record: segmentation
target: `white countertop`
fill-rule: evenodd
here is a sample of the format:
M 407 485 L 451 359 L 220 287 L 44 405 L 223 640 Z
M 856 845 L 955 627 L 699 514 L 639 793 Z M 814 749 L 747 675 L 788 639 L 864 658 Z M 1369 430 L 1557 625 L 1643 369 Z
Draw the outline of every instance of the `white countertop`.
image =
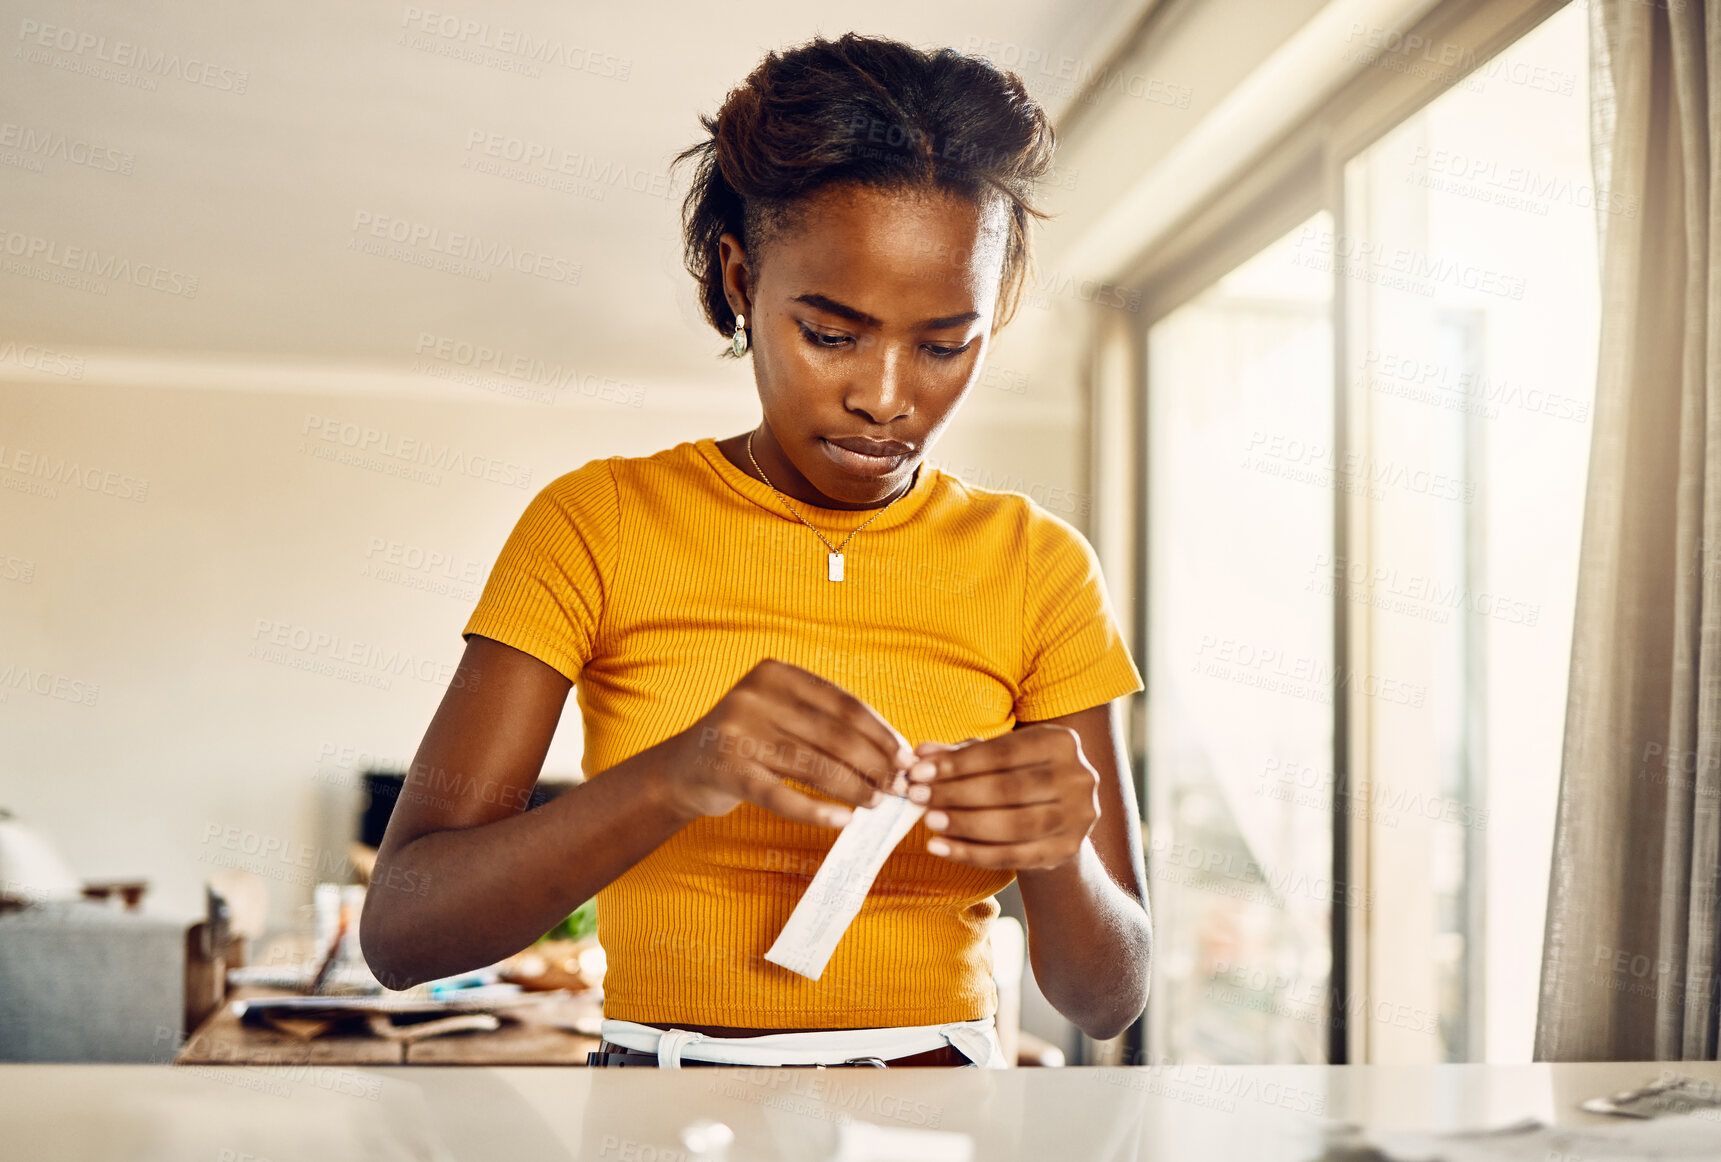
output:
M 1344 1120 L 1404 1131 L 1500 1126 L 1529 1116 L 1560 1125 L 1619 1123 L 1577 1110 L 1578 1102 L 1650 1081 L 1668 1067 L 1657 1063 L 1543 1065 L 1159 1067 L 1042 1069 L 780 1070 L 280 1066 L 0 1065 L 0 1153 L 9 1161 L 319 1162 L 474 1159 L 676 1162 L 833 1159 L 844 1122 L 972 1135 L 975 1160 L 1226 1160 L 1306 1162 L 1322 1155 L 1331 1126 Z M 682 1132 L 701 1118 L 721 1122 L 734 1132 L 727 1155 L 690 1151 Z M 1721 1083 L 1721 1063 L 1679 1063 L 1678 1070 Z M 1716 1119 L 1716 1157 L 1721 1158 L 1721 1119 Z

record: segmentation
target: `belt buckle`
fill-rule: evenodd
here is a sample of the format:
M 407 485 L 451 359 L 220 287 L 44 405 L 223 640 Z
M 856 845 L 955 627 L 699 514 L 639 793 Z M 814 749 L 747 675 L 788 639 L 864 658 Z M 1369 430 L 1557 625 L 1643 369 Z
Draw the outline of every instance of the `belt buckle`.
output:
M 869 1066 L 883 1069 L 888 1067 L 884 1060 L 876 1056 L 864 1056 L 845 1060 L 843 1064 L 847 1066 Z

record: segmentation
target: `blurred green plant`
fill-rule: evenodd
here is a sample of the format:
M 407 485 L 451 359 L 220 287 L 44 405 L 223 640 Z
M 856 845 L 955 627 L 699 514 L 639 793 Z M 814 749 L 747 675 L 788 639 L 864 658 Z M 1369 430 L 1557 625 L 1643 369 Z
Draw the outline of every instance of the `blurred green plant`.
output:
M 588 899 L 540 939 L 547 940 L 579 940 L 596 933 L 596 916 L 595 899 Z

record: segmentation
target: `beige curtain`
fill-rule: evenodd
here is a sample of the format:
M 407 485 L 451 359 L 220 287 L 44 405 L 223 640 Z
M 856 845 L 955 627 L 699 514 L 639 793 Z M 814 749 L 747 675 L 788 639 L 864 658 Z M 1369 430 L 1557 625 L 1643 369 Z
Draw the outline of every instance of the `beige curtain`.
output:
M 1591 0 L 1596 199 L 1602 248 L 1602 307 L 1597 389 L 1535 1052 L 1537 1060 L 1714 1059 L 1717 1055 L 1718 867 L 1721 863 L 1721 393 L 1721 254 L 1717 250 L 1721 105 L 1721 15 L 1704 0 Z

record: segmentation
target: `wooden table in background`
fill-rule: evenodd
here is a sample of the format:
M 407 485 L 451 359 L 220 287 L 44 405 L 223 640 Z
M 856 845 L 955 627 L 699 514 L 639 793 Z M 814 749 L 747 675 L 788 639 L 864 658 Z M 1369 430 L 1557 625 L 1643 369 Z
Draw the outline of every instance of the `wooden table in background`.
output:
M 394 1042 L 364 1031 L 359 1020 L 350 1031 L 338 1028 L 305 1041 L 271 1028 L 243 1024 L 231 1009 L 229 1002 L 283 995 L 282 991 L 244 986 L 230 991 L 225 1002 L 183 1043 L 173 1064 L 206 1065 L 395 1065 L 410 1064 L 484 1066 L 509 1065 L 585 1065 L 587 1052 L 596 1051 L 600 1041 L 548 1022 L 559 1010 L 566 1013 L 566 1002 L 551 998 L 504 1015 L 499 1030 L 446 1033 L 412 1043 Z

